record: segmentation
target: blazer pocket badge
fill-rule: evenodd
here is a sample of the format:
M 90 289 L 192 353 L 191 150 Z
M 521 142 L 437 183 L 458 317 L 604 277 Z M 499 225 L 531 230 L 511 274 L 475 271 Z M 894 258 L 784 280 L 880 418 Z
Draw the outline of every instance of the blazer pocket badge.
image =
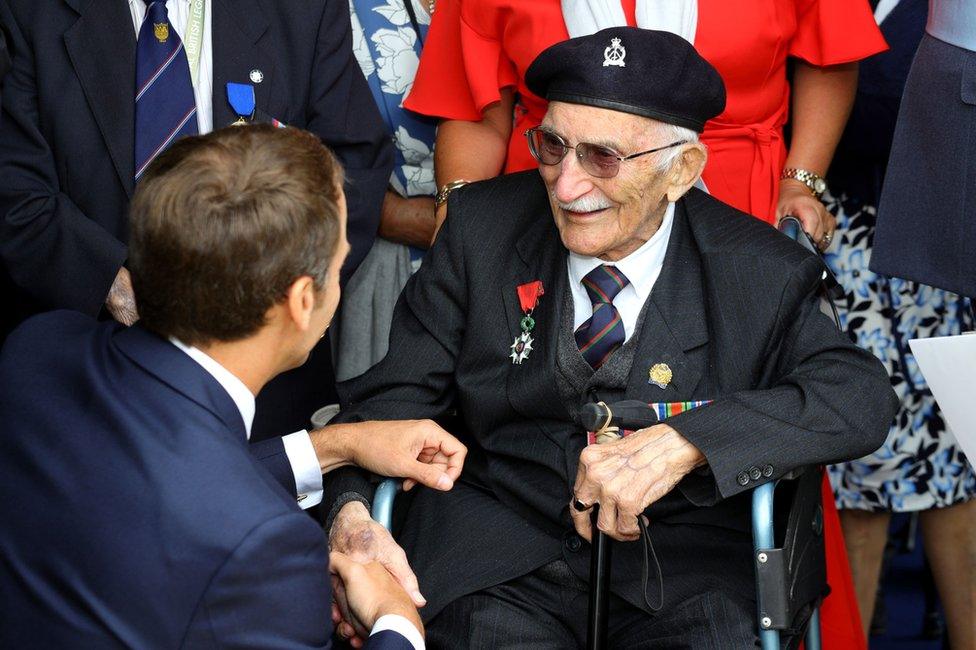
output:
M 652 384 L 664 390 L 671 382 L 673 377 L 672 371 L 666 363 L 656 363 L 649 370 L 649 378 L 648 383 Z

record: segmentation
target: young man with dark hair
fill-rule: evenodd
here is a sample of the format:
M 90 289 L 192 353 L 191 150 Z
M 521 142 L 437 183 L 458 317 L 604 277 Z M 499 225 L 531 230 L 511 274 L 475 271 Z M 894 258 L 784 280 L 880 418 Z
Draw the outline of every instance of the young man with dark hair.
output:
M 276 374 L 301 364 L 326 330 L 339 299 L 339 272 L 348 249 L 341 167 L 315 136 L 301 131 L 261 126 L 232 128 L 178 142 L 150 166 L 133 200 L 129 264 L 142 319 L 131 328 L 70 311 L 51 312 L 28 320 L 10 336 L 0 358 L 0 476 L 0 602 L 0 647 L 330 647 L 330 599 L 326 538 L 320 528 L 300 510 L 281 477 L 272 476 L 276 459 L 250 453 L 248 446 L 255 394 Z M 405 424 L 357 423 L 312 432 L 323 471 L 353 463 L 387 475 L 407 476 L 434 488 L 449 489 L 460 473 L 465 447 L 430 421 Z M 415 581 L 409 594 L 379 565 L 359 565 L 336 553 L 332 565 L 346 619 L 377 648 L 422 648 Z

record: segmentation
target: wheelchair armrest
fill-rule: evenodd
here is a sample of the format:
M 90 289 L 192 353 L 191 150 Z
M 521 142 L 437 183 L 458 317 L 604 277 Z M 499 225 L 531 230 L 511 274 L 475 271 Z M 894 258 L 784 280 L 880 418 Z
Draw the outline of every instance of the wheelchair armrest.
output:
M 394 500 L 402 485 L 402 479 L 383 478 L 376 489 L 370 510 L 371 518 L 385 527 L 388 531 L 392 531 L 392 520 Z M 463 428 L 456 409 L 451 408 L 435 420 L 441 427 L 455 435 Z
M 805 625 L 805 615 L 826 593 L 826 575 L 823 530 L 823 513 L 821 495 L 822 470 L 816 467 L 806 467 L 791 473 L 796 478 L 767 483 L 753 489 L 752 522 L 760 630 L 787 630 L 795 633 Z M 777 546 L 774 523 L 775 515 L 774 503 L 777 485 L 791 484 L 795 487 L 781 546 Z
M 401 481 L 397 479 L 387 478 L 381 481 L 375 492 L 370 513 L 372 518 L 389 531 L 392 527 L 392 517 L 394 501 L 395 497 L 401 486 Z
M 822 254 L 808 234 L 803 231 L 802 225 L 796 217 L 791 215 L 786 215 L 779 221 L 778 230 L 795 241 L 810 252 L 821 258 Z M 827 299 L 833 301 L 843 299 L 845 295 L 844 290 L 830 269 L 824 263 L 822 275 L 822 286 Z

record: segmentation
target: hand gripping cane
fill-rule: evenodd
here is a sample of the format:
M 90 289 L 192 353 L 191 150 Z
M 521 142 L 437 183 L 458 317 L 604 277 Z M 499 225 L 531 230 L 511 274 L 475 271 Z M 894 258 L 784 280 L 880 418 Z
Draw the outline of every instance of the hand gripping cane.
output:
M 591 512 L 592 539 L 591 550 L 589 606 L 586 650 L 603 650 L 606 646 L 611 560 L 611 538 L 598 530 L 597 523 L 600 504 L 594 504 Z M 608 405 L 602 402 L 584 405 L 581 415 L 582 421 L 588 432 L 593 432 L 596 445 L 618 439 L 622 430 L 637 430 L 652 426 L 660 421 L 657 414 L 647 403 L 636 401 L 624 401 Z

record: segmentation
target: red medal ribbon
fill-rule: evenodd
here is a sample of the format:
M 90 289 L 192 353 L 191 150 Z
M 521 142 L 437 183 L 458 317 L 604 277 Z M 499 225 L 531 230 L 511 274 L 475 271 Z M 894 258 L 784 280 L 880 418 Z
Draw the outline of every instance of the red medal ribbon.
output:
M 536 280 L 518 286 L 517 291 L 519 298 L 521 307 L 524 313 L 528 314 L 537 306 L 539 298 L 544 294 L 544 289 L 541 281 Z

